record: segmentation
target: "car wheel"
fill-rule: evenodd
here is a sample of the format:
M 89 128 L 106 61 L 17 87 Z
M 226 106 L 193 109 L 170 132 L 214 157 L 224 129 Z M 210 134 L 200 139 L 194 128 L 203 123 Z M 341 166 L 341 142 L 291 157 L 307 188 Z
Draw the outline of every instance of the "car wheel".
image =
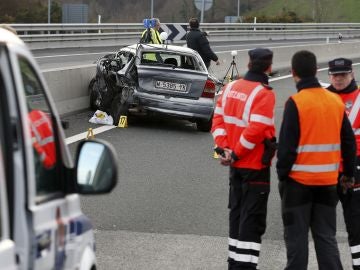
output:
M 94 78 L 90 81 L 89 85 L 88 90 L 89 88 L 90 102 L 90 106 L 91 110 L 96 110 L 100 108 L 97 105 L 98 93 L 95 88 L 94 90 L 96 80 Z
M 212 124 L 212 119 L 208 120 L 198 120 L 196 121 L 197 127 L 198 130 L 204 132 L 209 132 L 211 130 Z
M 113 118 L 114 122 L 114 125 L 117 125 L 119 122 L 121 116 L 127 116 L 128 114 L 128 107 L 129 107 L 127 102 L 123 103 L 121 103 L 121 94 L 117 94 L 119 95 L 116 95 L 112 102 L 111 107 L 111 114 Z

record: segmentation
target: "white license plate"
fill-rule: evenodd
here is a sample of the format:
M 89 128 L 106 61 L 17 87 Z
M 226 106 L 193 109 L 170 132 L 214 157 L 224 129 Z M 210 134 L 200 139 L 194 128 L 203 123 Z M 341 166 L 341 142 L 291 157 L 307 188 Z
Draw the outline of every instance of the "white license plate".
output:
M 157 88 L 165 89 L 170 90 L 181 92 L 186 92 L 186 84 L 176 83 L 164 81 L 156 81 L 155 86 Z

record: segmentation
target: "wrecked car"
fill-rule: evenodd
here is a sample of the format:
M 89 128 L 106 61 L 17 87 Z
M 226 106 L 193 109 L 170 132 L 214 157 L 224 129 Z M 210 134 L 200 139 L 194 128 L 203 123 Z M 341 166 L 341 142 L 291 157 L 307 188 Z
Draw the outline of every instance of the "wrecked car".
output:
M 97 72 L 95 78 L 89 84 L 90 98 L 90 107 L 94 110 L 99 109 L 107 112 L 113 117 L 115 126 L 119 122 L 120 116 L 139 113 L 159 113 L 195 122 L 198 130 L 206 132 L 210 130 L 212 117 L 215 105 L 215 92 L 219 85 L 219 81 L 209 73 L 203 61 L 197 52 L 189 48 L 171 45 L 145 44 L 136 44 L 119 49 L 118 52 L 104 56 L 97 61 Z

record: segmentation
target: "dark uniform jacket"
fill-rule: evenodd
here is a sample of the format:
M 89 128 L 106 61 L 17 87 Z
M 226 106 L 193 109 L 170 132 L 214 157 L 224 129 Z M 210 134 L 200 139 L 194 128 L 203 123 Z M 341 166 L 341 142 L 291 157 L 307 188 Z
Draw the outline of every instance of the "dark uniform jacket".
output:
M 283 122 L 280 130 L 278 152 L 277 153 L 278 161 L 276 166 L 278 175 L 280 181 L 287 179 L 293 165 L 297 157 L 297 148 L 299 144 L 300 134 L 298 110 L 293 99 L 289 98 L 285 105 L 283 120 Z M 355 150 L 356 152 L 355 140 L 351 125 L 344 111 L 344 114 L 341 131 L 341 151 L 344 164 L 344 174 L 348 176 L 353 176 L 354 174 Z M 298 82 L 296 86 L 299 92 L 303 89 L 317 87 L 321 87 L 321 86 L 316 78 L 306 78 Z
M 211 60 L 216 61 L 218 60 L 218 56 L 214 53 L 210 47 L 209 42 L 205 35 L 206 34 L 202 32 L 197 28 L 191 28 L 189 32 L 188 32 L 186 36 L 187 44 L 188 47 L 198 52 L 202 58 L 207 67 L 209 67 Z

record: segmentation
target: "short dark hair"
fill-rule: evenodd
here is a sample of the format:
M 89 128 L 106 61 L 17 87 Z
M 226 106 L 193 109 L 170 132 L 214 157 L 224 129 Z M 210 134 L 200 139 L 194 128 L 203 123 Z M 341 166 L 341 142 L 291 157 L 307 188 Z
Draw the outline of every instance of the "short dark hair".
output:
M 192 18 L 189 20 L 189 24 L 190 28 L 199 28 L 199 22 L 197 18 Z
M 311 52 L 306 50 L 302 50 L 295 53 L 292 58 L 291 63 L 292 68 L 296 76 L 300 78 L 311 77 L 315 77 L 317 69 L 317 62 L 315 54 Z

